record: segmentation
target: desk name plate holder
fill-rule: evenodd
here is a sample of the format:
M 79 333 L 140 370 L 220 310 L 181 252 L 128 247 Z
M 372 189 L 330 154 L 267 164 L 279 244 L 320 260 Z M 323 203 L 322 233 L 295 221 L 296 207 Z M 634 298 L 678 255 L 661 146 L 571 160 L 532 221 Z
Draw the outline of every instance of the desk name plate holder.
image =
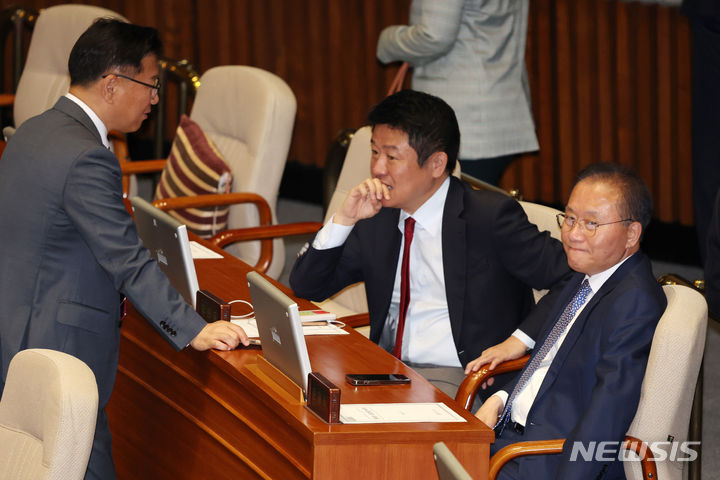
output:
M 288 396 L 294 403 L 305 404 L 305 400 L 301 387 L 294 382 L 277 368 L 269 362 L 263 356 L 257 355 L 257 364 L 251 364 L 244 366 L 250 371 L 260 380 L 272 389 L 277 392 Z

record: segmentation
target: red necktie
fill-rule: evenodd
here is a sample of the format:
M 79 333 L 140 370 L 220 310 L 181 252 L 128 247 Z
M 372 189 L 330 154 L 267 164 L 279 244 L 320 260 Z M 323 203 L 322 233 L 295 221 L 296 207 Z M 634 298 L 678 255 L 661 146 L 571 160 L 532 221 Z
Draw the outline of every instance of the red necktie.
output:
M 412 217 L 408 217 L 405 221 L 404 236 L 404 245 L 402 262 L 401 267 L 401 281 L 400 290 L 401 294 L 400 298 L 399 313 L 396 338 L 393 355 L 400 359 L 402 352 L 402 342 L 406 316 L 410 299 L 409 264 L 410 246 L 413 238 L 415 221 Z

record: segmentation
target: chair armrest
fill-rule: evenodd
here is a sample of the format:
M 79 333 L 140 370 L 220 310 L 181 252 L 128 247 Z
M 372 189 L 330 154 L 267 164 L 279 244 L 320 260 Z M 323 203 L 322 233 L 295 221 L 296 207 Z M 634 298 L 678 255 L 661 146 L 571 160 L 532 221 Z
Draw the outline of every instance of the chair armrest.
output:
M 553 440 L 542 440 L 514 443 L 503 448 L 490 458 L 489 471 L 488 480 L 495 480 L 502 466 L 509 461 L 519 456 L 529 455 L 550 454 L 557 454 L 562 452 L 565 439 L 557 439 Z
M 643 475 L 643 479 L 658 479 L 657 472 L 656 461 L 651 450 L 647 444 L 641 440 L 631 436 L 626 435 L 623 447 L 636 453 L 640 458 Z
M 259 211 L 259 226 L 229 230 L 219 233 L 208 241 L 221 248 L 231 243 L 242 241 L 260 240 L 261 244 L 260 256 L 254 268 L 262 273 L 266 272 L 270 265 L 273 255 L 272 238 L 302 234 L 314 233 L 322 227 L 322 222 L 302 222 L 280 225 L 272 225 L 272 215 L 269 205 L 262 196 L 252 193 L 241 192 L 243 193 L 213 194 L 169 198 L 156 201 L 152 204 L 164 211 L 170 210 L 247 203 L 253 203 Z
M 124 177 L 134 174 L 150 173 L 164 170 L 167 160 L 165 159 L 160 159 L 158 160 L 150 160 L 130 161 L 121 163 L 121 170 Z
M 464 409 L 471 410 L 478 391 L 481 385 L 488 379 L 496 375 L 509 372 L 521 370 L 531 355 L 526 355 L 520 358 L 502 363 L 496 366 L 494 370 L 489 370 L 489 364 L 484 366 L 477 371 L 467 375 L 461 384 L 455 396 L 455 400 L 463 405 Z
M 287 236 L 316 233 L 323 225 L 321 222 L 295 222 L 297 223 L 282 224 L 265 226 L 234 229 L 224 231 L 219 233 L 212 237 L 209 241 L 217 246 L 221 248 L 232 243 L 253 240 L 270 239 Z
M 164 211 L 180 209 L 196 208 L 247 203 L 253 203 L 258 210 L 260 226 L 267 226 L 271 224 L 272 218 L 270 207 L 266 200 L 261 196 L 257 194 L 244 192 L 239 193 L 217 194 L 209 194 L 168 198 L 154 201 L 153 205 Z
M 494 480 L 505 463 L 519 456 L 529 455 L 550 454 L 556 454 L 561 453 L 564 445 L 565 439 L 558 439 L 554 440 L 545 440 L 522 442 L 509 445 L 503 448 L 490 458 L 488 480 Z M 624 441 L 623 448 L 633 451 L 640 457 L 643 478 L 648 479 L 657 479 L 657 472 L 656 463 L 651 450 L 646 443 L 632 436 L 626 436 Z
M 285 236 L 315 233 L 321 228 L 323 224 L 319 222 L 300 222 L 296 223 L 262 226 L 228 230 L 219 233 L 210 239 L 209 241 L 220 248 L 232 243 L 244 241 L 261 240 L 261 250 L 260 255 L 254 267 L 254 269 L 262 273 L 266 273 L 272 261 L 273 253 L 272 239 Z

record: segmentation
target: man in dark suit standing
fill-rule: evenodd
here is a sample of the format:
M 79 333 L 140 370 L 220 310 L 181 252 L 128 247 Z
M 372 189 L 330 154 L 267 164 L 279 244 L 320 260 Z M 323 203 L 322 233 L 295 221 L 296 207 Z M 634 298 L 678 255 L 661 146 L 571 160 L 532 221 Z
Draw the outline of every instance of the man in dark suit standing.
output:
M 492 454 L 512 442 L 566 438 L 562 454 L 521 457 L 510 462 L 502 469 L 499 479 L 568 479 L 625 478 L 622 463 L 618 461 L 585 460 L 578 452 L 592 450 L 593 442 L 613 442 L 619 447 L 635 414 L 655 328 L 667 304 L 665 295 L 653 276 L 649 259 L 638 249 L 641 235 L 651 217 L 652 201 L 646 186 L 638 176 L 621 166 L 612 164 L 594 164 L 581 172 L 573 188 L 564 214 L 559 216 L 563 243 L 570 267 L 576 272 L 557 296 L 554 291 L 539 303 L 553 303 L 532 356 L 518 378 L 504 390 L 488 398 L 476 415 L 497 432 L 496 442 L 491 448 Z M 546 315 L 542 309 L 537 309 L 530 316 Z M 524 353 L 524 349 L 518 349 L 512 357 L 518 358 Z M 471 370 L 485 362 L 471 362 Z
M 28 348 L 48 348 L 66 352 L 86 362 L 95 374 L 99 392 L 99 410 L 95 436 L 86 478 L 115 479 L 110 433 L 104 409 L 110 397 L 117 368 L 121 320 L 121 304 L 124 295 L 178 351 L 189 345 L 198 350 L 230 349 L 249 342 L 242 329 L 228 322 L 205 323 L 172 287 L 139 239 L 133 221 L 123 205 L 120 164 L 108 148 L 107 131 L 131 132 L 137 130 L 156 102 L 159 86 L 157 61 L 161 46 L 157 30 L 102 18 L 94 23 L 76 42 L 69 59 L 70 91 L 48 111 L 20 125 L 0 159 L 0 345 L 1 391 L 10 361 L 16 352 Z
M 365 281 L 370 321 L 370 339 L 407 363 L 452 397 L 464 376 L 463 366 L 490 345 L 495 345 L 516 329 L 533 304 L 531 288 L 548 288 L 569 272 L 560 243 L 530 224 L 520 205 L 510 197 L 490 191 L 477 191 L 450 175 L 456 165 L 460 136 L 454 112 L 443 100 L 428 94 L 406 90 L 384 99 L 367 117 L 372 127 L 370 177 L 352 189 L 334 217 L 319 231 L 308 250 L 298 258 L 289 280 L 296 295 L 319 301 L 356 282 Z M 538 327 L 528 325 L 516 334 L 527 339 L 535 334 Z

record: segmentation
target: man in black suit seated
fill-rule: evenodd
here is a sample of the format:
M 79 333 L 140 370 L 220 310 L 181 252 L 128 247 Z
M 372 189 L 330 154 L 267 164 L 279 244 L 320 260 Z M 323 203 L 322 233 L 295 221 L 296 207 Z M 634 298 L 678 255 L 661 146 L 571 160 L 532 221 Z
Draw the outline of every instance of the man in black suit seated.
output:
M 372 128 L 370 177 L 352 189 L 342 205 L 298 259 L 289 278 L 295 295 L 321 302 L 348 285 L 364 280 L 369 308 L 370 339 L 407 363 L 452 397 L 463 378 L 466 363 L 516 330 L 533 304 L 531 288 L 549 288 L 570 271 L 560 243 L 531 225 L 517 200 L 491 191 L 476 191 L 451 175 L 457 160 L 460 136 L 454 111 L 441 99 L 424 93 L 406 90 L 386 98 L 370 112 L 368 119 Z M 515 333 L 530 345 L 539 325 L 525 325 Z
M 491 448 L 491 454 L 512 442 L 566 438 L 562 454 L 520 457 L 508 463 L 501 471 L 497 479 L 569 479 L 624 478 L 622 462 L 599 459 L 591 448 L 605 442 L 618 449 L 635 414 L 655 328 L 667 305 L 666 297 L 653 275 L 649 259 L 639 249 L 640 238 L 651 217 L 652 201 L 648 189 L 638 176 L 621 166 L 607 163 L 592 165 L 580 173 L 572 191 L 564 214 L 558 216 L 562 231 L 562 240 L 570 267 L 576 272 L 562 288 L 545 296 L 530 316 L 543 318 L 545 322 L 532 356 L 521 373 L 506 389 L 495 394 L 484 403 L 476 415 L 497 432 L 496 441 Z M 487 361 L 482 357 L 468 364 L 468 371 L 475 370 Z M 511 356 L 502 360 L 521 357 L 526 350 L 520 346 Z M 579 451 L 591 451 L 592 459 L 584 460 Z M 552 305 L 549 311 L 542 307 L 546 304 Z

